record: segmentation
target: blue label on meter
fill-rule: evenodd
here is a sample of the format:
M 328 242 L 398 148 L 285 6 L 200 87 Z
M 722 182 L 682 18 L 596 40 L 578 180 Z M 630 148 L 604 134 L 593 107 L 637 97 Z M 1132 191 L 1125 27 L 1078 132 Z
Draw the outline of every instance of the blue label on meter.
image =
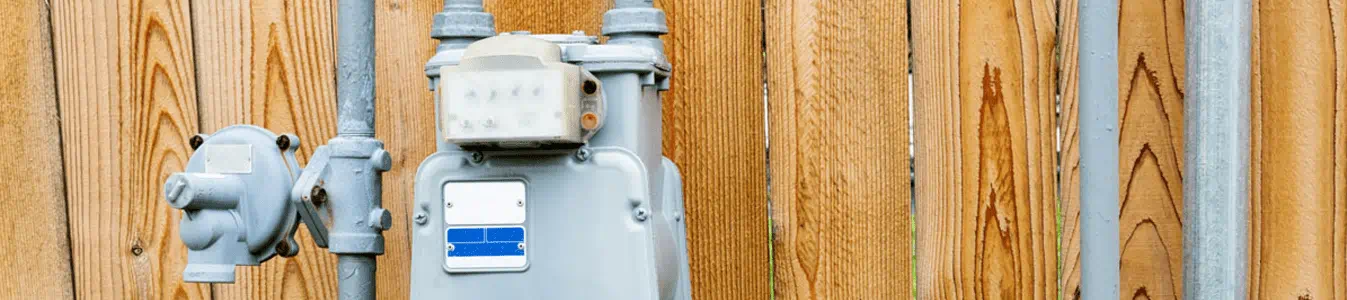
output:
M 481 227 L 463 228 L 450 228 L 446 230 L 447 257 L 482 257 L 505 256 L 525 256 L 525 231 L 523 227 Z

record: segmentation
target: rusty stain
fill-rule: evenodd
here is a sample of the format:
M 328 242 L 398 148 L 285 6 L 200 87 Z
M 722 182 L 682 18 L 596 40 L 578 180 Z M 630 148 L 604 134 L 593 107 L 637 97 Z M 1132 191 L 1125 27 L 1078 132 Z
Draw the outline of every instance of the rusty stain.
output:
M 979 148 L 980 152 L 978 187 L 979 206 L 983 212 L 977 216 L 980 225 L 976 230 L 978 263 L 976 272 L 979 284 L 975 286 L 975 293 L 984 297 L 1015 297 L 1021 263 L 1017 261 L 1016 241 L 1018 224 L 1016 218 L 1018 194 L 1014 185 L 1014 171 L 1012 141 L 1009 118 L 1005 104 L 1000 68 L 994 68 L 984 63 L 982 83 L 982 101 L 979 125 Z

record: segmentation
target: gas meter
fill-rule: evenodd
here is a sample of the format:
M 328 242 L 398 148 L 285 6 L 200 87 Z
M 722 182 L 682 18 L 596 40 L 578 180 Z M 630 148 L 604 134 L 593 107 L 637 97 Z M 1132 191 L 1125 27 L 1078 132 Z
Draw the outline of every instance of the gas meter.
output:
M 412 299 L 690 299 L 680 174 L 674 164 L 661 154 L 661 106 L 659 92 L 667 89 L 671 69 L 657 36 L 666 32 L 663 12 L 652 7 L 649 1 L 621 1 L 605 15 L 604 34 L 610 37 L 607 44 L 598 44 L 598 38 L 579 31 L 570 34 L 536 35 L 524 31 L 494 35 L 491 15 L 481 11 L 480 1 L 452 1 L 436 18 L 435 37 L 442 40 L 442 46 L 426 67 L 436 99 L 439 149 L 420 165 L 415 182 L 412 233 Z

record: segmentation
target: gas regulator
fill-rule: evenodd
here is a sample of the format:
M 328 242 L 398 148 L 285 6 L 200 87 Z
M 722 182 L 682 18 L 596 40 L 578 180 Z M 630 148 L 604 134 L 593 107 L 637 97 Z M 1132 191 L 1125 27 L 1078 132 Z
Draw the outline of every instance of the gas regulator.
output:
M 579 30 L 568 34 L 495 33 L 494 16 L 483 11 L 482 0 L 446 0 L 444 11 L 436 15 L 431 35 L 442 42 L 426 67 L 435 106 L 437 152 L 424 159 L 417 171 L 408 225 L 411 238 L 411 299 L 691 299 L 681 181 L 677 167 L 661 153 L 661 92 L 668 89 L 671 69 L 658 36 L 667 33 L 664 13 L 647 0 L 619 0 L 604 15 L 603 33 L 608 43 Z M 373 299 L 375 295 L 375 257 L 384 253 L 383 231 L 391 228 L 393 215 L 382 207 L 382 175 L 393 164 L 381 141 L 374 138 L 373 91 L 373 0 L 340 0 L 338 14 L 338 136 L 315 150 L 305 167 L 295 160 L 300 138 L 249 125 L 237 125 L 190 139 L 194 151 L 184 171 L 170 175 L 162 190 L 169 205 L 183 211 L 179 234 L 189 251 L 184 281 L 226 283 L 235 281 L 235 267 L 257 265 L 275 256 L 294 256 L 300 247 L 293 236 L 303 222 L 316 245 L 338 255 L 339 293 L 342 299 Z

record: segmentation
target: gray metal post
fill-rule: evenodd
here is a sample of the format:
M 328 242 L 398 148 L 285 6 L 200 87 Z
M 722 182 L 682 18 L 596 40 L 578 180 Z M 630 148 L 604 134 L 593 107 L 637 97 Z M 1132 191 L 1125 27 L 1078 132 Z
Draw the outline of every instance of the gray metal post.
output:
M 1120 252 L 1119 227 L 1119 184 L 1118 81 L 1118 0 L 1081 0 L 1079 4 L 1079 27 L 1080 103 L 1079 107 L 1081 159 L 1080 201 L 1081 255 L 1081 299 L 1119 299 Z
M 1246 299 L 1246 280 L 1249 145 L 1251 1 L 1247 0 L 1187 0 L 1185 12 L 1187 96 L 1185 100 L 1184 239 L 1184 299 Z
M 353 300 L 374 299 L 376 294 L 375 274 L 376 266 L 375 257 L 384 251 L 383 231 L 391 227 L 391 215 L 381 207 L 381 173 L 389 168 L 390 161 L 381 141 L 374 139 L 375 46 L 374 41 L 374 0 L 340 0 L 338 10 L 337 73 L 338 103 L 338 135 L 325 146 L 330 152 L 330 175 L 324 186 L 332 208 L 333 222 L 328 245 L 330 252 L 338 255 L 338 286 L 340 299 Z
M 341 0 L 339 4 L 337 32 L 338 36 L 337 45 L 338 134 L 342 136 L 374 136 L 374 84 L 375 80 L 374 57 L 375 53 L 374 36 L 374 4 L 372 0 Z

